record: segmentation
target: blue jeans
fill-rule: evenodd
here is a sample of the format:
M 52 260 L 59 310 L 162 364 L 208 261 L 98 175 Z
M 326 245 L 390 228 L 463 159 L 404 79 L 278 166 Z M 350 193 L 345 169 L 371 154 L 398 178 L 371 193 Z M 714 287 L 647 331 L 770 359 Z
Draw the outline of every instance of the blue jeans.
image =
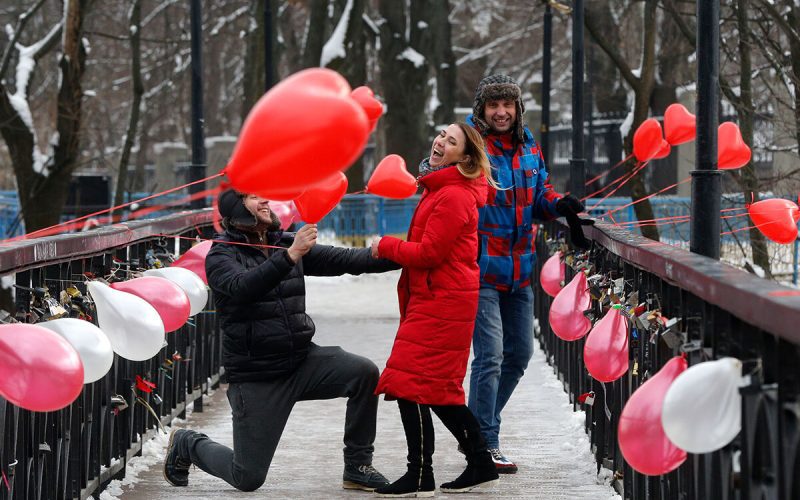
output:
M 488 448 L 499 448 L 499 431 L 501 420 L 500 414 L 524 373 L 533 353 L 533 292 L 530 286 L 511 292 L 500 292 L 494 289 L 480 288 L 479 303 L 473 337 L 473 349 L 474 357 L 471 370 L 468 406 L 478 420 Z

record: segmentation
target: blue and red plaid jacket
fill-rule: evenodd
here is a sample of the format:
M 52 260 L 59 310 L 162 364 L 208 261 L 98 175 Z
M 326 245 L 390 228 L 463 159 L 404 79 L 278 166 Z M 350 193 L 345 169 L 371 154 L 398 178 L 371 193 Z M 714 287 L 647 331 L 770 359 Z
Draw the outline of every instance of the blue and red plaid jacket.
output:
M 541 152 L 527 125 L 524 129 L 525 141 L 513 150 L 510 134 L 484 136 L 488 156 L 493 168 L 493 178 L 502 189 L 498 190 L 490 186 L 486 205 L 479 210 L 479 255 L 478 259 L 481 273 L 481 286 L 508 292 L 529 286 L 533 266 L 535 262 L 534 231 L 534 220 L 549 220 L 560 216 L 554 205 L 563 196 L 556 192 L 549 183 L 549 178 Z M 472 126 L 472 114 L 466 120 Z

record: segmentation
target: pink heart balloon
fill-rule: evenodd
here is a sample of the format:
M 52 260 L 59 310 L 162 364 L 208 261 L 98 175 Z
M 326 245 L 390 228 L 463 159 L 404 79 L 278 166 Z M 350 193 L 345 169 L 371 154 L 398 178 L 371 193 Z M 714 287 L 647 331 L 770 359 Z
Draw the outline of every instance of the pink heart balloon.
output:
M 557 252 L 545 261 L 540 274 L 540 283 L 543 289 L 549 296 L 554 297 L 562 290 L 565 279 L 565 265 L 561 260 L 561 252 Z
M 587 334 L 591 327 L 591 321 L 582 314 L 590 305 L 590 299 L 585 272 L 579 272 L 556 296 L 551 305 L 549 313 L 549 320 L 551 328 L 556 336 L 567 341 L 578 340 Z
M 208 282 L 205 270 L 205 259 L 214 241 L 208 240 L 195 245 L 188 250 L 178 259 L 171 266 L 182 267 L 194 272 L 202 279 L 205 284 L 208 284 Z
M 345 175 L 341 172 L 337 172 L 324 181 L 307 190 L 300 196 L 294 200 L 294 202 L 303 221 L 314 224 L 318 223 L 323 218 L 337 205 L 347 191 L 348 181 Z
M 664 115 L 664 132 L 666 141 L 673 146 L 685 143 L 695 139 L 696 133 L 696 116 L 692 114 L 681 104 L 675 103 L 667 108 Z
M 117 282 L 110 285 L 113 289 L 129 293 L 146 301 L 157 311 L 163 322 L 165 332 L 170 332 L 178 329 L 185 324 L 189 317 L 191 305 L 188 296 L 178 285 L 165 278 L 153 276 L 145 276 L 121 282 Z
M 620 313 L 619 308 L 611 308 L 594 326 L 589 333 L 584 346 L 584 362 L 591 376 L 600 382 L 612 382 L 623 376 L 627 372 L 629 362 L 627 321 Z
M 281 228 L 285 230 L 294 222 L 300 220 L 300 216 L 293 201 L 286 202 L 280 201 L 274 202 L 270 201 L 269 205 L 270 209 L 277 215 L 281 223 Z
M 669 361 L 652 377 L 643 384 L 632 394 L 620 415 L 618 430 L 618 441 L 625 460 L 638 472 L 648 475 L 660 475 L 665 474 L 679 467 L 686 459 L 687 455 L 685 451 L 675 446 L 666 436 L 661 421 L 663 403 L 667 391 L 672 383 L 687 367 L 687 362 L 682 356 L 676 356 Z
M 739 126 L 732 122 L 724 122 L 719 126 L 718 133 L 718 169 L 737 169 L 746 165 L 751 160 L 751 151 L 742 138 Z
M 375 168 L 368 182 L 367 189 L 368 193 L 390 198 L 401 199 L 407 198 L 413 195 L 417 190 L 416 179 L 407 171 L 406 164 L 403 158 L 395 154 L 391 154 L 385 157 Z
M 78 353 L 66 339 L 53 331 L 36 325 L 16 323 L 0 325 L 0 395 L 16 406 L 30 410 L 42 412 L 53 411 L 66 407 L 76 399 L 83 388 L 84 376 L 84 368 Z

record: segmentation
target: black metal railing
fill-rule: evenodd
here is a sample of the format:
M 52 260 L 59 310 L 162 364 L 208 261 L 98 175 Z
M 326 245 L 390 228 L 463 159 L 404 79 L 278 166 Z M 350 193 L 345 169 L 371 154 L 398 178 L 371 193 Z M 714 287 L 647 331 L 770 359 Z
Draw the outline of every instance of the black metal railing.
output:
M 81 394 L 70 406 L 55 412 L 40 413 L 18 408 L 0 397 L 0 472 L 0 499 L 83 499 L 98 494 L 110 480 L 124 478 L 128 459 L 141 453 L 142 444 L 175 418 L 183 418 L 190 402 L 196 411 L 202 411 L 203 394 L 218 384 L 221 372 L 219 331 L 210 298 L 207 309 L 190 319 L 190 323 L 166 336 L 166 345 L 156 357 L 146 361 L 134 362 L 116 356 L 112 368 L 104 378 L 85 386 Z M 31 322 L 43 312 L 36 307 L 45 286 L 55 298 L 71 284 L 85 296 L 87 278 L 123 274 L 153 265 L 157 259 L 164 260 L 177 250 L 186 251 L 192 241 L 175 237 L 209 236 L 211 229 L 211 211 L 205 210 L 169 216 L 148 221 L 119 224 L 87 232 L 9 243 L 0 247 L 0 276 L 14 275 L 16 319 Z M 136 375 L 157 385 L 151 394 L 136 387 Z M 87 318 L 91 315 L 90 301 L 85 301 L 83 310 L 76 306 L 75 311 Z M 148 405 L 158 415 L 158 424 Z
M 554 336 L 547 321 L 551 299 L 539 287 L 535 303 L 538 339 L 577 409 L 581 395 L 594 392 L 594 405 L 586 405 L 586 427 L 598 465 L 614 470 L 617 487 L 626 499 L 790 500 L 800 498 L 800 324 L 800 291 L 769 281 L 717 261 L 641 237 L 604 223 L 585 230 L 594 243 L 587 260 L 593 264 L 591 272 L 615 280 L 622 278 L 626 295 L 635 290 L 648 310 L 659 310 L 664 317 L 680 320 L 666 333 L 663 327 L 641 330 L 629 337 L 629 372 L 614 383 L 601 383 L 591 378 L 583 363 L 583 340 L 568 343 Z M 684 351 L 690 364 L 731 355 L 743 361 L 747 372 L 752 373 L 749 385 L 742 388 L 742 432 L 728 445 L 712 454 L 692 455 L 676 471 L 660 476 L 647 476 L 636 472 L 623 459 L 617 443 L 617 428 L 620 412 L 633 392 L 651 375 L 657 372 L 668 359 Z M 557 223 L 547 223 L 536 237 L 539 267 L 555 249 L 553 242 L 566 229 Z M 597 317 L 601 312 L 597 299 L 588 314 Z M 567 265 L 567 282 L 575 273 Z

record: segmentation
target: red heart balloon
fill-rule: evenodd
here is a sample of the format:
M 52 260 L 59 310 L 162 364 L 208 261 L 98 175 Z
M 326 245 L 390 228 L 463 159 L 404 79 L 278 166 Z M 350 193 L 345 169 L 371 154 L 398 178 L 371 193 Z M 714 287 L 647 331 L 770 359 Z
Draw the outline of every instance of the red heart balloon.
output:
M 401 199 L 407 198 L 416 193 L 417 189 L 416 179 L 407 171 L 404 159 L 398 155 L 394 154 L 390 154 L 383 159 L 375 168 L 367 184 L 367 192 L 381 196 L 390 198 Z
M 302 195 L 305 189 L 289 190 L 285 191 L 281 191 L 270 189 L 265 191 L 259 190 L 254 192 L 253 194 L 257 194 L 271 201 L 279 201 L 284 202 L 291 201 Z
M 369 135 L 369 123 L 363 108 L 350 95 L 350 88 L 345 79 L 334 71 L 323 68 L 311 68 L 297 73 L 282 81 L 263 96 L 251 110 L 243 125 L 230 161 L 225 170 L 232 186 L 242 192 L 259 194 L 267 199 L 277 199 L 273 194 L 286 197 L 290 192 L 295 194 L 337 172 L 346 169 L 362 152 Z
M 540 273 L 540 281 L 543 291 L 552 297 L 556 297 L 563 287 L 563 283 L 565 280 L 565 263 L 560 260 L 562 256 L 561 252 L 555 252 L 544 264 Z
M 175 331 L 185 324 L 189 317 L 191 306 L 188 296 L 179 285 L 165 278 L 154 276 L 145 276 L 125 281 L 112 283 L 111 288 L 134 295 L 144 300 L 155 308 L 164 324 L 165 332 Z
M 361 86 L 354 89 L 351 93 L 352 98 L 361 105 L 370 121 L 376 120 L 382 116 L 383 112 L 383 104 L 375 98 L 372 90 L 366 86 Z
M 601 382 L 612 382 L 623 376 L 628 371 L 628 339 L 627 322 L 620 313 L 619 309 L 612 308 L 597 322 L 589 333 L 584 345 L 584 362 L 588 371 L 592 377 Z
M 798 233 L 797 223 L 800 218 L 800 211 L 797 204 L 789 200 L 774 198 L 759 201 L 750 205 L 747 210 L 753 222 L 766 237 L 775 242 L 782 244 L 792 243 L 797 239 Z
M 679 467 L 686 459 L 687 455 L 685 451 L 675 446 L 666 436 L 661 421 L 662 408 L 666 393 L 673 381 L 687 369 L 687 361 L 680 356 L 676 356 L 666 363 L 659 371 L 636 390 L 628 400 L 619 417 L 618 438 L 620 449 L 626 461 L 638 472 L 648 475 L 660 475 L 665 474 Z
M 643 122 L 635 132 L 633 140 L 633 146 L 634 154 L 639 161 L 643 162 L 648 161 L 654 158 L 661 148 L 663 139 L 662 134 L 662 129 L 660 124 L 655 118 L 649 118 Z
M 348 182 L 346 177 L 341 171 L 336 173 L 317 185 L 307 190 L 294 201 L 298 211 L 303 221 L 314 224 L 318 222 L 328 214 L 339 202 L 347 191 Z
M 590 307 L 590 297 L 585 273 L 579 272 L 568 285 L 563 288 L 552 301 L 549 312 L 549 319 L 551 328 L 554 334 L 563 340 L 570 341 L 578 340 L 587 334 L 592 326 L 590 320 L 582 313 Z
M 662 140 L 662 143 L 660 149 L 652 159 L 656 160 L 661 159 L 668 157 L 671 152 L 671 145 L 666 140 Z
M 172 263 L 172 266 L 181 267 L 188 269 L 196 274 L 202 279 L 205 284 L 208 284 L 205 268 L 205 259 L 213 243 L 211 240 L 206 240 L 192 247 L 188 250 L 178 259 Z
M 742 138 L 739 126 L 732 122 L 724 122 L 719 126 L 718 133 L 718 169 L 738 169 L 749 163 L 751 156 L 751 151 Z
M 695 139 L 696 135 L 696 116 L 692 114 L 681 104 L 674 103 L 667 108 L 664 115 L 664 132 L 666 141 L 673 146 L 685 143 Z

